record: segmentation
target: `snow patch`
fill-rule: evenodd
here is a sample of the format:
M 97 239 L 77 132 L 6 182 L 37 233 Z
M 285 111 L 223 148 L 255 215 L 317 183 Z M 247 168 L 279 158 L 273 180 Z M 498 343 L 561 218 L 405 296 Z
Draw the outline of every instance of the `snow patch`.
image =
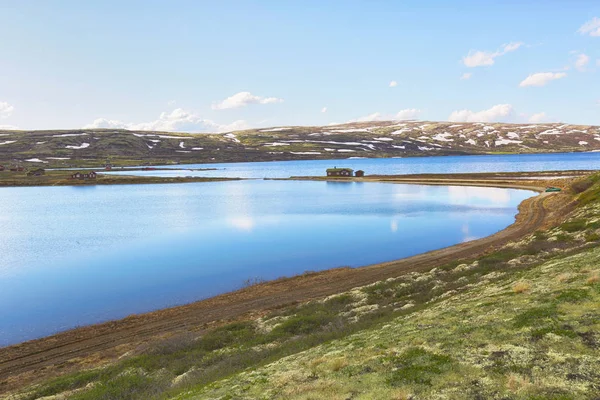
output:
M 344 129 L 330 130 L 330 132 L 338 133 L 342 133 L 359 132 L 369 132 L 369 130 L 367 129 L 361 129 L 355 128 L 353 129 Z
M 397 135 L 401 134 L 405 132 L 409 132 L 412 130 L 409 128 L 403 128 L 399 130 L 396 130 L 390 133 L 390 135 Z
M 539 133 L 539 135 L 559 135 L 564 133 L 556 129 L 550 129 Z
M 185 144 L 182 140 L 179 144 L 179 146 L 181 149 L 185 149 Z
M 289 130 L 292 128 L 286 127 L 280 127 L 278 128 L 274 128 L 261 130 L 258 132 L 275 132 Z
M 466 140 L 465 143 L 473 145 L 475 145 L 478 143 L 473 139 L 468 139 L 470 140 Z
M 0 142 L 0 145 L 4 145 L 9 144 L 16 143 L 16 141 L 3 141 L 5 142 Z
M 77 146 L 66 146 L 66 148 L 71 149 L 83 149 L 88 147 L 91 145 L 88 143 L 82 143 L 81 145 Z
M 71 137 L 82 136 L 86 136 L 89 134 L 85 133 L 69 133 L 67 134 L 57 134 L 50 136 L 53 137 Z
M 509 132 L 505 135 L 509 138 L 512 139 L 519 139 L 520 137 L 520 135 L 518 133 L 514 132 Z
M 589 143 L 585 141 L 579 141 L 578 144 L 581 145 L 586 145 Z
M 383 137 L 377 137 L 379 138 L 374 138 L 375 140 L 384 141 L 391 141 L 395 140 L 393 138 Z
M 265 146 L 269 146 L 267 147 L 278 146 L 288 146 L 291 144 L 287 143 L 278 142 L 274 142 L 272 143 L 266 143 L 262 145 Z
M 41 163 L 47 163 L 47 161 L 44 161 L 38 158 L 32 158 L 30 159 L 24 160 L 28 162 Z
M 197 150 L 202 150 L 205 148 L 199 147 L 193 147 L 192 150 L 199 151 Z
M 321 154 L 321 152 L 316 152 L 309 151 L 305 152 L 290 152 L 291 154 L 304 155 L 314 155 Z
M 227 133 L 229 134 L 226 134 L 223 136 L 232 140 L 237 143 L 240 143 L 240 140 L 236 138 L 235 134 L 231 133 Z
M 434 140 L 448 142 L 452 142 L 455 140 L 453 139 L 449 139 L 449 137 L 453 137 L 451 136 L 453 135 L 447 132 L 443 132 L 445 133 L 440 133 L 433 136 L 432 139 Z
M 339 149 L 336 151 L 341 152 L 355 152 L 355 150 L 349 149 Z
M 500 139 L 495 141 L 495 145 L 497 146 L 509 144 L 519 144 L 523 142 L 521 141 L 517 140 L 501 139 Z M 486 143 L 487 145 L 487 142 Z

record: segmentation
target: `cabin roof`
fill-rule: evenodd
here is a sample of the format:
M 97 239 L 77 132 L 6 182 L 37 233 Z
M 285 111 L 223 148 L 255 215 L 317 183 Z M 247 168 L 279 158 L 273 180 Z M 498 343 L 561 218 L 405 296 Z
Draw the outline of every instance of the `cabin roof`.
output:
M 348 171 L 352 172 L 354 170 L 350 168 L 329 168 L 325 171 L 329 172 L 342 171 Z

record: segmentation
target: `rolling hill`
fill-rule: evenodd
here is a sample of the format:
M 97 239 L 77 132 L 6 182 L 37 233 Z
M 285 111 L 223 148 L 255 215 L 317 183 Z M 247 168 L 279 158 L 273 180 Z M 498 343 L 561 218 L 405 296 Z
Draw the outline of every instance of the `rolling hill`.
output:
M 414 121 L 381 121 L 314 127 L 294 126 L 247 130 L 221 134 L 197 134 L 139 131 L 94 129 L 36 131 L 0 131 L 0 163 L 6 165 L 17 161 L 26 166 L 100 166 L 108 159 L 119 165 L 192 163 L 325 159 L 396 157 L 443 155 L 564 152 L 600 150 L 600 127 L 559 124 L 460 123 Z

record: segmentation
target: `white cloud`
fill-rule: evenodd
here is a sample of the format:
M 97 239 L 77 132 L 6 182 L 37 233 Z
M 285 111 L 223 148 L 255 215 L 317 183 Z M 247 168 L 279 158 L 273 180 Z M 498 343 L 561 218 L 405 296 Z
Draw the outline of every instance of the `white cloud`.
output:
M 231 96 L 220 102 L 217 102 L 212 105 L 212 110 L 219 110 L 237 108 L 244 107 L 251 104 L 267 104 L 280 103 L 284 101 L 283 99 L 272 97 L 264 97 L 256 96 L 248 92 L 240 92 Z
M 14 108 L 12 105 L 7 102 L 0 102 L 0 118 L 6 118 L 13 114 Z
M 585 54 L 581 53 L 583 54 L 579 54 L 575 63 L 576 68 L 580 71 L 584 71 L 585 70 L 585 66 L 589 63 L 590 59 L 590 57 Z
M 383 115 L 384 114 L 378 113 L 380 112 L 376 112 L 366 116 L 358 118 L 354 120 L 348 121 L 351 122 L 363 122 L 380 121 L 385 119 Z
M 168 107 L 169 106 L 173 106 L 176 105 L 176 100 L 171 100 L 167 102 Z
M 596 17 L 593 18 L 593 19 L 587 22 L 583 25 L 582 25 L 578 31 L 580 33 L 584 35 L 588 35 L 598 37 L 600 37 L 600 18 Z
M 472 73 L 464 73 L 461 77 L 460 79 L 463 80 L 467 80 L 471 78 L 472 77 Z
M 363 117 L 348 121 L 349 122 L 369 122 L 374 121 L 397 120 L 401 120 L 416 119 L 421 112 L 421 110 L 412 108 L 414 109 L 404 109 L 393 115 L 376 112 Z
M 563 78 L 568 75 L 565 73 L 558 73 L 547 72 L 543 73 L 539 73 L 531 74 L 524 80 L 519 84 L 520 87 L 535 86 L 542 86 L 546 85 L 550 81 Z
M 398 85 L 397 81 L 393 80 L 389 83 L 389 87 L 396 87 Z
M 506 54 L 506 53 L 514 51 L 521 47 L 524 44 L 521 42 L 516 42 L 503 45 L 501 50 L 498 50 L 494 52 L 484 51 L 480 51 L 470 50 L 467 56 L 463 57 L 462 60 L 465 66 L 469 67 L 492 66 L 495 62 L 495 58 Z
M 326 113 L 327 111 L 327 107 L 324 107 L 321 109 L 321 113 Z
M 476 112 L 467 109 L 455 111 L 449 116 L 448 120 L 452 122 L 501 122 L 506 120 L 512 118 L 514 111 L 513 106 L 509 104 L 498 104 L 489 109 Z
M 405 109 L 400 111 L 395 115 L 394 119 L 401 120 L 417 119 L 421 112 L 421 110 L 412 108 L 414 109 Z
M 127 123 L 122 121 L 99 118 L 84 127 L 86 129 L 96 129 L 101 128 L 134 130 L 155 131 L 184 132 L 225 132 L 244 129 L 248 129 L 248 125 L 244 120 L 239 120 L 229 124 L 219 124 L 213 121 L 205 119 L 194 113 L 178 108 L 169 113 L 163 111 L 157 120 L 139 123 Z
M 530 118 L 529 116 L 528 122 L 533 123 L 538 123 L 549 122 L 549 119 L 544 111 L 539 113 L 533 114 Z

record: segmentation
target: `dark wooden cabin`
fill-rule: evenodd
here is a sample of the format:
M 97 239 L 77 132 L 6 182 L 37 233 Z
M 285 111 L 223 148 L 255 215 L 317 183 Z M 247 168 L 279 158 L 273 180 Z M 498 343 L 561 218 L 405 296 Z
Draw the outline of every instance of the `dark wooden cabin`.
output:
M 41 168 L 36 169 L 32 170 L 27 173 L 28 176 L 40 176 L 45 175 L 45 170 Z
M 327 176 L 334 176 L 349 177 L 353 176 L 353 170 L 349 168 L 341 168 L 333 167 L 335 168 L 330 168 L 326 170 Z

